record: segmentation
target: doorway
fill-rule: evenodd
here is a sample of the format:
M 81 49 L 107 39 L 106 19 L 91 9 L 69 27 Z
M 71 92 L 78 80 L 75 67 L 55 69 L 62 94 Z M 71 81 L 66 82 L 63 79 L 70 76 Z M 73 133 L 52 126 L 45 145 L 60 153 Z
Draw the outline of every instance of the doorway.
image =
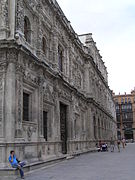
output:
M 60 131 L 61 135 L 62 147 L 62 152 L 63 154 L 67 154 L 67 106 L 64 104 L 60 102 Z
M 45 111 L 43 111 L 43 135 L 45 140 L 47 141 L 48 137 L 47 136 L 47 119 L 48 113 Z

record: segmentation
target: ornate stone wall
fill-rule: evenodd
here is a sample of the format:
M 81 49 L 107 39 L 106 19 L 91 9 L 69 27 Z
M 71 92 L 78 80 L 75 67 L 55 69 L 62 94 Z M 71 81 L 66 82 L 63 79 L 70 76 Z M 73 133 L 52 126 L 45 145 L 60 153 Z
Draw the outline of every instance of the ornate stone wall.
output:
M 89 151 L 91 147 L 94 148 L 96 143 L 100 140 L 108 141 L 111 137 L 115 138 L 115 110 L 111 92 L 107 84 L 106 69 L 100 58 L 98 53 L 98 60 L 93 47 L 85 47 L 81 42 L 63 13 L 56 1 L 46 0 L 47 1 L 39 0 L 16 0 L 15 8 L 16 12 L 10 11 L 10 21 L 8 22 L 3 11 L 2 14 L 5 18 L 3 24 L 9 22 L 9 31 L 15 34 L 12 38 L 7 36 L 4 41 L 0 38 L 0 116 L 0 150 L 1 154 L 0 157 L 2 164 L 6 165 L 10 149 L 15 149 L 16 153 L 23 159 L 25 158 L 29 161 L 35 161 L 54 156 L 62 155 L 63 141 L 63 134 L 65 139 L 66 153 L 73 153 Z M 25 92 L 29 98 L 29 120 L 24 120 L 23 114 L 24 110 L 23 97 Z M 2 4 L 12 7 L 14 5 L 5 0 Z M 44 124 L 45 120 L 42 112 L 46 112 L 47 124 Z M 10 25 L 12 17 L 15 21 L 14 27 Z M 65 117 L 61 117 L 63 112 L 61 106 L 65 109 Z M 29 33 L 29 41 L 26 40 L 27 33 Z M 45 128 L 46 130 L 47 139 L 45 139 Z M 64 133 L 62 128 L 65 126 Z M 8 11 L 6 15 L 8 19 Z
M 8 1 L 6 0 L 0 0 L 0 23 L 1 21 L 0 26 L 0 39 L 6 39 L 8 34 Z

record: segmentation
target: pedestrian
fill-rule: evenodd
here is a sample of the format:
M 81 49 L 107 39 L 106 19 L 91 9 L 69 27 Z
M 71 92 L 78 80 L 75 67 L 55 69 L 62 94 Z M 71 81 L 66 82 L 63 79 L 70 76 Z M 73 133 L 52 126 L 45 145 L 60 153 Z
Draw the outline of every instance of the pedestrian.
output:
M 123 137 L 122 142 L 122 146 L 124 150 L 125 147 L 125 139 Z
M 102 145 L 102 152 L 108 151 L 108 148 L 107 143 L 103 142 Z
M 111 136 L 110 147 L 111 152 L 114 152 L 115 143 L 113 139 L 112 138 Z
M 106 147 L 106 151 L 108 151 L 108 145 L 109 144 L 105 143 Z
M 118 152 L 120 152 L 120 140 L 117 140 L 117 144 Z
M 100 151 L 102 151 L 102 143 L 100 139 L 99 144 Z
M 15 168 L 19 169 L 20 175 L 23 180 L 24 178 L 23 166 L 27 163 L 24 162 L 21 162 L 16 158 L 14 150 L 11 150 L 10 152 L 9 161 L 12 167 Z

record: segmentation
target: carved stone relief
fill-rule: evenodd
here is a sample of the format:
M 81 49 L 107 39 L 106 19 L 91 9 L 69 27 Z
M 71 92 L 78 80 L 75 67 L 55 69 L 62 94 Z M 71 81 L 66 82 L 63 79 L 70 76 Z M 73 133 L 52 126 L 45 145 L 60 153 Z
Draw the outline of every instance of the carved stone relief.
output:
M 25 80 L 35 84 L 39 85 L 39 78 L 38 77 L 27 70 L 24 72 L 24 78 Z
M 54 91 L 53 86 L 49 85 L 46 83 L 44 83 L 43 86 L 43 96 L 44 102 L 46 100 L 52 102 L 54 102 Z
M 16 20 L 16 30 L 19 31 L 18 33 L 22 32 L 21 33 L 20 35 L 23 34 L 24 30 L 24 5 L 23 0 L 17 0 L 17 4 L 16 17 L 17 17 Z
M 72 98 L 73 110 L 74 113 L 79 113 L 80 110 L 79 105 L 78 99 L 73 95 L 75 94 L 72 94 Z
M 59 88 L 58 93 L 59 97 L 66 100 L 71 101 L 72 99 L 72 97 L 71 92 L 63 88 Z
M 5 27 L 7 23 L 8 20 L 7 17 L 8 12 L 7 7 L 7 0 L 0 0 L 0 28 Z
M 16 123 L 16 127 L 15 136 L 18 137 L 22 137 L 22 101 L 23 93 L 22 95 L 23 91 L 23 87 L 22 78 L 20 74 L 16 74 L 16 113 L 17 111 L 16 116 L 16 121 L 15 125 Z
M 37 127 L 35 126 L 23 126 L 23 129 L 27 136 L 28 141 L 31 141 L 32 140 L 32 136 L 34 132 L 35 134 L 37 130 Z
M 18 58 L 18 52 L 17 51 L 12 49 L 13 50 L 8 50 L 7 57 L 8 62 L 11 63 L 16 63 Z
M 82 73 L 79 69 L 79 65 L 78 64 L 74 64 L 73 67 L 73 71 L 72 69 L 73 76 L 72 74 L 74 84 L 76 87 L 77 88 L 79 89 L 77 90 L 81 90 L 82 89 L 83 81 Z
M 31 141 L 32 134 L 35 132 L 36 132 L 36 128 L 34 127 L 28 127 L 27 130 L 28 140 Z

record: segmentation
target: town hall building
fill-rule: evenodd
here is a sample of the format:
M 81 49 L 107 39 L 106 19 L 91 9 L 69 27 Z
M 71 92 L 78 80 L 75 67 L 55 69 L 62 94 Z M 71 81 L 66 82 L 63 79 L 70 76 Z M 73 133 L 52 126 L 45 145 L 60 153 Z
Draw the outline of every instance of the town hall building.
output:
M 99 140 L 108 141 L 112 138 L 116 139 L 116 124 L 115 105 L 112 97 L 112 93 L 108 85 L 108 77 L 107 69 L 92 37 L 92 34 L 77 35 L 56 1 L 57 0 L 1 0 L 0 3 L 0 168 L 8 164 L 8 158 L 10 150 L 14 149 L 16 153 L 21 159 L 25 159 L 29 162 L 44 160 L 50 157 L 59 157 L 68 154 L 81 153 L 86 152 L 94 148 Z

